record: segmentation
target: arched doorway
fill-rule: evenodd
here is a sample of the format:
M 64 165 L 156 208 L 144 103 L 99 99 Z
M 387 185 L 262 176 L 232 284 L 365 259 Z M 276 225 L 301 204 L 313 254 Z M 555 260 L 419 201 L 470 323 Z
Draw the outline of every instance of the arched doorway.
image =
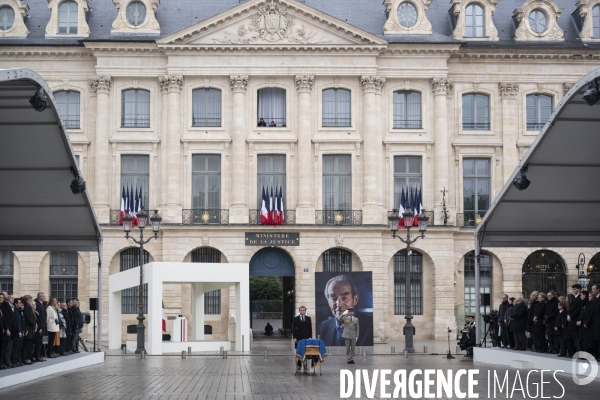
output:
M 523 264 L 522 273 L 522 284 L 523 296 L 527 299 L 533 291 L 537 291 L 545 293 L 553 289 L 558 295 L 566 295 L 566 285 L 567 279 L 565 266 L 563 260 L 557 253 L 546 250 L 538 250 L 529 255 Z
M 423 295 L 422 291 L 423 285 L 423 255 L 419 252 L 415 250 L 411 250 L 411 254 L 409 255 L 410 273 L 411 315 L 423 315 Z M 406 248 L 397 252 L 393 257 L 394 273 L 394 315 L 406 315 Z
M 589 263 L 587 269 L 588 285 L 587 289 L 590 290 L 593 284 L 600 284 L 600 253 L 596 253 L 592 258 Z
M 279 332 L 286 336 L 291 333 L 295 307 L 295 267 L 292 257 L 285 251 L 276 247 L 266 247 L 256 252 L 251 259 L 249 264 L 250 270 L 250 296 L 251 328 L 255 329 L 257 338 L 262 337 L 263 327 L 267 321 L 272 323 L 275 332 Z M 256 299 L 252 288 L 259 284 L 271 285 L 275 279 L 279 279 L 281 291 L 281 302 Z M 254 277 L 264 277 L 261 282 Z
M 481 316 L 479 321 L 476 321 L 477 326 L 483 327 L 483 316 L 491 313 L 492 303 L 493 263 L 491 255 L 483 251 L 480 255 L 479 265 L 480 291 L 481 298 L 480 311 Z M 476 315 L 476 310 L 475 274 L 475 251 L 471 251 L 464 256 L 464 311 L 465 315 L 471 314 Z

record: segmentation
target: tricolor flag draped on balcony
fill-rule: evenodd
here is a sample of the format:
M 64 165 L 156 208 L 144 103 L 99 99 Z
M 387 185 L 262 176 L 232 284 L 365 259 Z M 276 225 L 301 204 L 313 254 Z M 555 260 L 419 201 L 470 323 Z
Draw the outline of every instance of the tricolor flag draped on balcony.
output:
M 119 225 L 123 225 L 123 221 L 122 220 L 126 210 L 126 201 L 125 186 L 123 186 L 122 189 L 122 195 L 120 205 L 119 224 Z
M 260 217 L 261 225 L 264 225 L 268 223 L 268 215 L 267 204 L 267 200 L 265 192 L 265 188 L 263 186 L 262 191 Z
M 421 212 L 422 208 L 422 201 L 421 188 L 417 189 L 415 187 L 415 198 L 412 206 L 412 210 L 415 215 L 414 216 L 413 226 L 418 226 L 418 222 L 417 218 Z
M 407 203 L 404 190 L 404 187 L 402 187 L 402 190 L 400 202 L 398 209 L 398 211 L 400 218 L 398 225 L 398 228 L 403 228 L 404 226 L 404 222 L 403 213 L 405 212 L 406 208 L 406 203 Z
M 280 185 L 279 194 L 280 214 L 279 220 L 279 224 L 282 225 L 285 223 L 285 217 L 284 208 L 283 203 L 284 205 L 283 199 L 282 188 Z

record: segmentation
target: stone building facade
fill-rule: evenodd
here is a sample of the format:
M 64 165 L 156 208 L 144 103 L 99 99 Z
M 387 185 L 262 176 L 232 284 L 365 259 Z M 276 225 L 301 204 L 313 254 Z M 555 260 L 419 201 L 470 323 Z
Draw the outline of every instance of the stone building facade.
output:
M 271 247 L 246 245 L 246 233 L 299 233 L 299 246 L 279 246 L 294 261 L 294 302 L 315 309 L 315 273 L 331 267 L 331 259 L 348 259 L 352 271 L 372 271 L 375 342 L 402 338 L 403 318 L 398 254 L 405 246 L 387 230 L 387 211 L 398 207 L 401 188 L 419 188 L 431 222 L 425 238 L 414 245 L 417 307 L 414 322 L 418 339 L 446 339 L 446 328 L 461 326 L 466 308 L 473 307 L 472 258 L 474 226 L 503 186 L 545 123 L 548 113 L 579 78 L 599 65 L 600 49 L 594 18 L 598 2 L 548 0 L 430 1 L 349 1 L 343 5 L 319 0 L 271 0 L 184 2 L 145 0 L 133 6 L 131 1 L 70 1 L 75 16 L 61 35 L 61 3 L 36 1 L 0 0 L 0 7 L 14 8 L 14 26 L 0 30 L 0 68 L 31 67 L 49 83 L 57 101 L 104 233 L 104 282 L 131 261 L 133 244 L 125 239 L 118 215 L 123 189 L 130 185 L 143 192 L 144 204 L 164 217 L 160 235 L 146 246 L 150 261 L 196 261 L 210 253 L 221 261 L 251 263 L 251 269 Z M 498 307 L 502 293 L 517 295 L 527 288 L 523 276 L 544 288 L 564 289 L 578 279 L 574 266 L 581 252 L 590 261 L 598 249 L 497 249 L 487 249 L 486 289 L 491 299 L 490 309 Z M 52 282 L 66 295 L 53 270 L 52 253 L 4 253 L 2 282 L 18 294 L 53 291 Z M 260 226 L 259 201 L 263 182 L 279 182 L 284 198 L 286 225 Z M 89 299 L 97 296 L 97 254 L 78 253 L 76 275 L 68 275 L 86 309 Z M 221 291 L 219 312 L 206 317 L 215 338 L 227 338 L 234 292 Z M 164 301 L 167 315 L 189 314 L 189 286 L 169 285 Z M 545 31 L 528 15 L 539 9 L 550 23 Z M 261 115 L 271 117 L 276 126 L 259 126 Z M 107 322 L 107 294 L 103 293 L 104 318 Z M 123 325 L 135 323 L 135 310 Z

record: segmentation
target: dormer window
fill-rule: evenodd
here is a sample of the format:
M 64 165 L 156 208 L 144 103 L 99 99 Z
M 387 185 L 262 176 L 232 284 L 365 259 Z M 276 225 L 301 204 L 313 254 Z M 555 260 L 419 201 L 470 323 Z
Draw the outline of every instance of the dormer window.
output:
M 383 0 L 388 13 L 388 18 L 383 28 L 384 34 L 432 34 L 432 29 L 431 24 L 428 20 L 426 14 L 428 8 L 433 0 Z
M 76 2 L 72 1 L 65 1 L 59 4 L 58 11 L 58 34 L 77 34 L 78 16 L 78 6 Z
M 138 1 L 134 1 L 128 5 L 126 13 L 127 21 L 132 25 L 137 27 L 141 25 L 145 21 L 146 17 L 146 7 L 142 2 Z
M 540 9 L 532 10 L 529 16 L 528 20 L 530 26 L 533 31 L 540 34 L 546 31 L 548 26 L 547 22 L 547 18 L 544 12 Z
M 407 28 L 411 28 L 416 24 L 418 16 L 418 12 L 415 6 L 411 2 L 405 1 L 399 5 L 397 13 L 398 15 L 398 19 L 401 25 Z
M 592 19 L 593 31 L 593 38 L 596 39 L 600 39 L 600 5 L 596 5 L 593 9 Z
M 484 21 L 483 8 L 479 5 L 474 3 L 470 3 L 466 8 L 466 32 L 465 37 L 484 37 Z
M 160 26 L 156 18 L 156 12 L 161 0 L 113 0 L 118 12 L 116 17 L 112 24 L 111 34 L 116 35 L 122 34 L 127 35 L 135 34 L 146 35 L 160 35 Z
M 0 30 L 5 31 L 6 31 L 12 27 L 14 23 L 15 15 L 13 8 L 8 6 L 4 6 L 0 7 Z

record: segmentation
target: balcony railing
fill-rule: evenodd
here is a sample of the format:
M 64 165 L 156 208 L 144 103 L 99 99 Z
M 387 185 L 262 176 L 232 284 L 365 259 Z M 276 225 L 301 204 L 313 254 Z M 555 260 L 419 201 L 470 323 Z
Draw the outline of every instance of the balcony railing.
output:
M 119 220 L 120 222 L 120 210 L 110 210 L 110 216 L 109 225 L 120 225 Z M 148 211 L 148 217 L 146 222 L 146 226 L 150 226 L 151 223 L 150 220 L 151 217 L 154 216 L 155 211 L 153 210 L 145 210 Z
M 270 128 L 277 127 L 286 127 L 287 121 L 286 123 L 286 118 L 275 118 L 263 119 L 265 120 L 261 123 L 264 123 L 264 125 L 261 125 L 261 124 L 260 118 L 257 118 L 257 127 L 272 127 Z
M 429 219 L 428 218 L 428 222 L 427 226 L 434 226 L 434 211 L 425 211 L 425 213 Z
M 193 122 L 192 126 L 197 127 L 221 127 L 221 118 L 219 117 L 210 118 L 208 117 L 198 117 L 194 116 L 193 118 Z
M 315 215 L 315 225 L 333 225 L 354 226 L 358 226 L 362 225 L 362 210 L 316 210 Z
M 393 128 L 396 129 L 421 129 L 422 127 L 422 122 L 420 118 L 404 119 L 400 119 L 394 118 L 393 124 Z
M 335 118 L 323 117 L 322 122 L 322 126 L 325 127 L 350 127 L 351 125 L 351 118 L 349 117 L 343 117 Z
M 476 227 L 480 223 L 482 219 L 486 212 L 476 214 L 472 212 L 465 213 L 456 213 L 456 226 L 461 227 Z
M 527 125 L 527 130 L 530 131 L 538 131 L 542 129 L 545 125 L 547 123 L 538 122 L 534 123 L 528 122 Z
M 229 209 L 182 209 L 182 225 L 229 225 Z
M 468 122 L 470 123 L 464 122 L 463 123 L 463 130 L 490 130 L 491 124 L 489 123 L 473 122 L 475 123 Z
M 284 225 L 296 225 L 296 210 L 284 210 Z M 260 210 L 249 210 L 249 225 L 261 225 L 261 219 Z

